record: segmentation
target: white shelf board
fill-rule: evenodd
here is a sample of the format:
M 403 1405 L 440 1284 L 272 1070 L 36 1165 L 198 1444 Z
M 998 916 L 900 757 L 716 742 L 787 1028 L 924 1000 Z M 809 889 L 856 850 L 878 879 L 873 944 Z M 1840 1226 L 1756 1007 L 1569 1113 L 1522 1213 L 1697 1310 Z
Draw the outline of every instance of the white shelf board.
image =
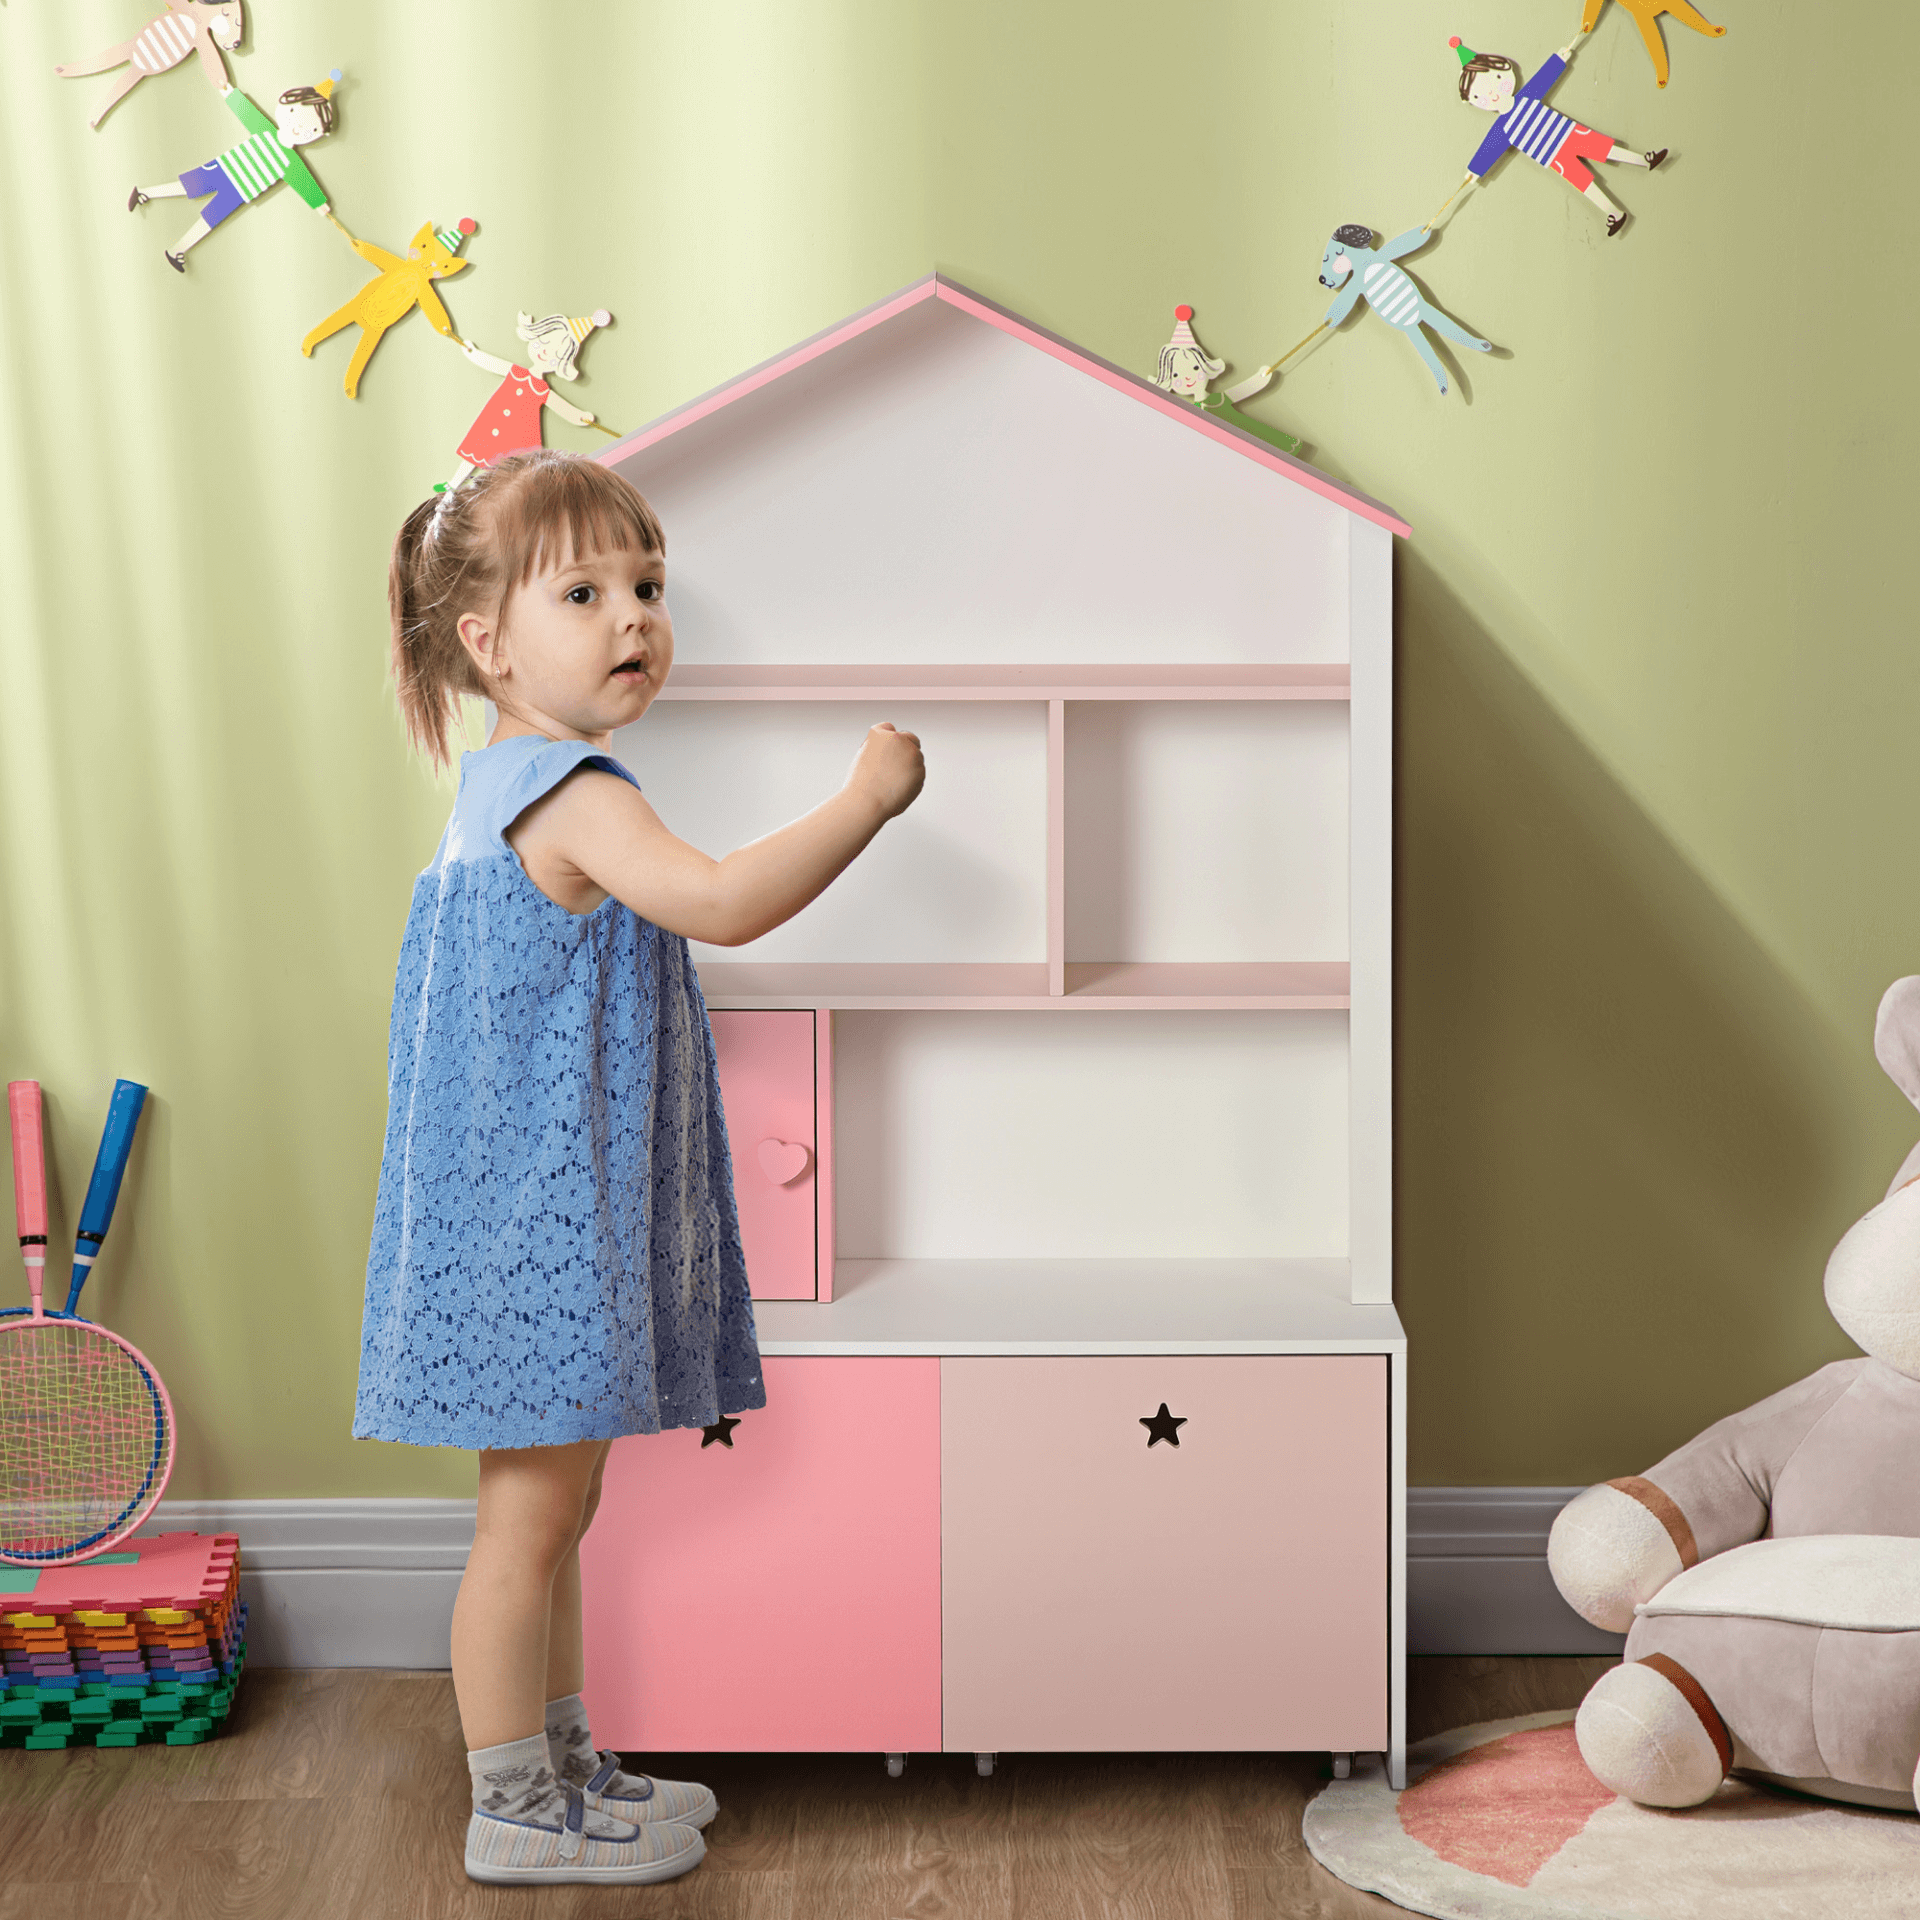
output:
M 1350 1303 L 1348 1263 L 1342 1259 L 938 1260 L 838 1260 L 832 1302 L 756 1300 L 754 1310 L 760 1352 L 767 1355 L 889 1354 L 906 1355 L 1113 1355 L 1166 1353 L 1265 1354 L 1397 1353 L 1405 1350 L 1405 1335 L 1392 1306 Z
M 1349 969 L 1347 962 L 1203 963 L 1067 963 L 1065 995 L 1049 995 L 1045 963 L 845 963 L 701 961 L 698 970 L 704 996 L 712 1009 L 803 1008 L 851 1010 L 912 1010 L 935 1009 L 1075 1011 L 1180 1010 L 1338 1010 L 1348 1007 Z
M 778 665 L 729 663 L 677 665 L 657 698 L 672 701 L 884 701 L 1199 700 L 1220 701 L 1321 700 L 1346 701 L 1350 696 L 1350 668 L 1338 663 L 1232 663 L 1183 665 L 918 664 Z

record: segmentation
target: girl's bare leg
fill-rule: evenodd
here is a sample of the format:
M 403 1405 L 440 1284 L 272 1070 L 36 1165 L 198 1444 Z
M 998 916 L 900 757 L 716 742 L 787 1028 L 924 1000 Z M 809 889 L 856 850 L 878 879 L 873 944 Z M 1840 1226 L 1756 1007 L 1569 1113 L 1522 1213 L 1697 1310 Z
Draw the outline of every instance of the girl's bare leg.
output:
M 548 1685 L 552 1617 L 557 1597 L 566 1597 L 571 1626 L 571 1672 L 579 1672 L 579 1598 L 577 1552 L 589 1489 L 595 1486 L 606 1443 L 591 1441 L 561 1446 L 487 1450 L 480 1454 L 476 1536 L 453 1612 L 452 1669 L 466 1746 L 477 1751 L 544 1733 L 544 1703 L 556 1695 Z M 563 1596 L 555 1596 L 562 1568 L 572 1569 Z
M 572 1545 L 556 1571 L 552 1586 L 549 1622 L 545 1701 L 553 1701 L 580 1692 L 585 1684 L 579 1547 L 599 1505 L 605 1461 L 611 1441 L 590 1443 L 598 1449 Z

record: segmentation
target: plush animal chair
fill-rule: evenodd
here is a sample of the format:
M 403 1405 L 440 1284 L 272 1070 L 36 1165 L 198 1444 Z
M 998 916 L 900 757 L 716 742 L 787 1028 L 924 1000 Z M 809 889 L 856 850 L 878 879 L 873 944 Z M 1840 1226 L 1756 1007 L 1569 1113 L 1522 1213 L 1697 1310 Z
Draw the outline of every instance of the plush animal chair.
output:
M 1823 1285 L 1831 1313 L 1867 1357 L 1830 1364 L 1754 1406 L 1723 1419 L 1643 1474 L 1586 1489 L 1561 1512 L 1550 1535 L 1549 1565 L 1563 1597 L 1596 1627 L 1628 1633 L 1624 1663 L 1603 1676 L 1580 1706 L 1575 1731 L 1585 1762 L 1604 1785 L 1642 1804 L 1679 1809 L 1707 1801 L 1733 1767 L 1818 1796 L 1879 1807 L 1913 1808 L 1920 1751 L 1920 1183 L 1920 1147 L 1914 1148 L 1879 1204 L 1849 1229 L 1830 1256 Z M 1878 1011 L 1874 1049 L 1887 1074 L 1920 1107 L 1920 976 L 1890 987 Z

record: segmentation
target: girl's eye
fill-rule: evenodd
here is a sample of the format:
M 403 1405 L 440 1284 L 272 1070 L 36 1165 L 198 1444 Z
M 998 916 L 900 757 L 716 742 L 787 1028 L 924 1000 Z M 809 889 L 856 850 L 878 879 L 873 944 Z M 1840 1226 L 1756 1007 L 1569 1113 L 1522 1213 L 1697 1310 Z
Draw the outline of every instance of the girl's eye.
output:
M 595 589 L 584 583 L 568 590 L 564 597 L 567 603 L 579 606 L 591 604 Z

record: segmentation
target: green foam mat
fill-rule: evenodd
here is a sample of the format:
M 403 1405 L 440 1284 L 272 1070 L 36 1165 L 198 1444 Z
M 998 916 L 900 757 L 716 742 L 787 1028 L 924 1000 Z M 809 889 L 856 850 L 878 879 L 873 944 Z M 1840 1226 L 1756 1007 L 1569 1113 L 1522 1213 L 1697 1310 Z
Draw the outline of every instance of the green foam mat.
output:
M 164 1682 L 149 1689 L 91 1685 L 82 1690 L 18 1688 L 0 1706 L 0 1746 L 19 1746 L 38 1751 L 62 1750 L 70 1746 L 122 1747 L 161 1741 L 175 1746 L 201 1743 L 219 1731 L 229 1713 L 245 1662 L 245 1643 L 240 1644 L 231 1678 L 203 1687 Z

